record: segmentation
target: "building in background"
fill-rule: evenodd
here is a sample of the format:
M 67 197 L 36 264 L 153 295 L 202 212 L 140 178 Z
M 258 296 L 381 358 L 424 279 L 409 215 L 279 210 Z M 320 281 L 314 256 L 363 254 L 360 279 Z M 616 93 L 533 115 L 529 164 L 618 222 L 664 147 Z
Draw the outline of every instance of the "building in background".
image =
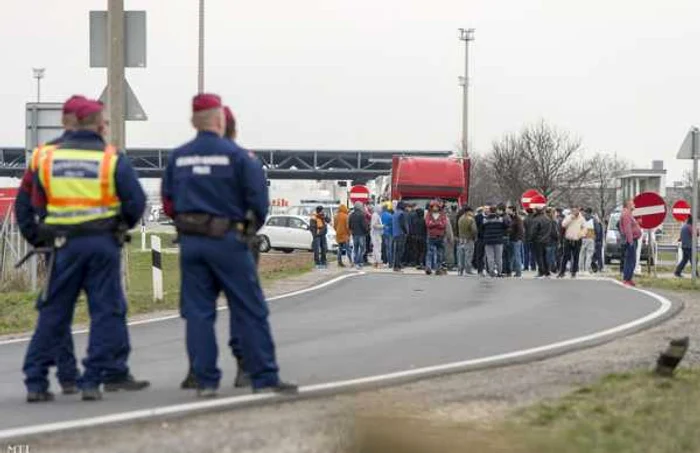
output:
M 653 160 L 651 169 L 631 169 L 624 172 L 618 176 L 619 184 L 618 183 L 617 202 L 618 206 L 621 206 L 625 200 L 632 198 L 641 193 L 646 192 L 655 192 L 664 197 L 666 196 L 666 178 L 667 170 L 664 169 L 664 162 L 660 160 Z

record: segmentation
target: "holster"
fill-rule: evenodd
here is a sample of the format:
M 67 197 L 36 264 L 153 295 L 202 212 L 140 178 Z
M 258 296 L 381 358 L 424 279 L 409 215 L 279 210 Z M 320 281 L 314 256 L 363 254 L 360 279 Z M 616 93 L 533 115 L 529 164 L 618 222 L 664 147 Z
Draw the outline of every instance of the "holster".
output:
M 209 214 L 199 213 L 184 213 L 176 215 L 175 220 L 176 231 L 180 234 L 202 236 L 213 238 L 224 238 L 229 231 L 234 230 L 243 233 L 246 226 L 241 222 L 235 222 L 227 218 L 213 216 Z

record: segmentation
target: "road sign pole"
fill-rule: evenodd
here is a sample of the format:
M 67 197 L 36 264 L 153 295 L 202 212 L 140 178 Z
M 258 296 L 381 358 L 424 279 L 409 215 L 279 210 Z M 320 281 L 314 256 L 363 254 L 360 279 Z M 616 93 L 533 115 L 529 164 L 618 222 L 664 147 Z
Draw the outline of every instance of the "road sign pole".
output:
M 694 127 L 692 136 L 693 150 L 693 186 L 692 211 L 693 222 L 691 230 L 692 241 L 691 260 L 692 280 L 695 284 L 697 280 L 698 267 L 698 252 L 697 254 L 698 238 L 696 233 L 698 222 L 698 214 L 700 214 L 700 210 L 698 208 L 698 159 L 700 156 L 699 129 Z
M 107 95 L 109 110 L 110 128 L 109 126 L 110 135 L 109 139 L 110 143 L 119 149 L 125 149 L 124 93 L 125 63 L 124 32 L 124 0 L 108 0 L 107 27 L 108 44 L 107 49 L 108 56 L 107 73 L 108 82 Z M 126 291 L 128 287 L 127 269 L 128 263 L 127 247 L 125 247 L 122 254 L 122 270 L 121 274 L 122 286 Z

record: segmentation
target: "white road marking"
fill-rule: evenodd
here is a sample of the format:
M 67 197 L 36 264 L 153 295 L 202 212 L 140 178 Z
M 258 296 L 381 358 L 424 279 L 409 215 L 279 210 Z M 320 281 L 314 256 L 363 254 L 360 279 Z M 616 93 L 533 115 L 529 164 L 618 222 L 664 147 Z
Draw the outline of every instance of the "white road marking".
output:
M 348 380 L 304 386 L 299 389 L 300 396 L 308 397 L 361 387 L 374 384 L 437 376 L 452 372 L 465 372 L 471 369 L 504 364 L 509 361 L 548 352 L 555 352 L 574 345 L 602 339 L 625 332 L 665 315 L 672 307 L 672 303 L 664 297 L 647 290 L 625 287 L 637 291 L 655 299 L 661 305 L 656 311 L 636 320 L 588 335 L 537 347 L 475 359 Z M 282 401 L 286 399 L 273 394 L 258 394 L 254 395 L 234 396 L 211 400 L 180 404 L 60 422 L 0 430 L 0 440 L 91 427 L 108 425 L 115 423 L 145 420 L 166 415 L 185 414 L 189 412 L 200 412 L 216 408 L 234 408 L 271 400 Z M 621 282 L 610 278 L 597 278 L 589 280 L 607 281 L 624 287 Z M 323 287 L 343 279 L 339 277 L 314 288 Z M 309 288 L 295 293 L 300 294 L 313 290 Z M 345 278 L 358 273 L 341 276 Z
M 268 302 L 274 301 L 295 296 L 318 290 L 334 284 L 347 278 L 361 275 L 365 272 L 356 272 L 354 273 L 344 274 L 320 284 L 315 285 L 307 288 L 267 298 Z M 128 322 L 127 326 L 136 326 L 166 321 L 174 319 L 179 319 L 181 315 L 171 315 L 163 316 L 141 320 Z M 0 341 L 0 346 L 31 341 L 31 337 L 24 336 L 22 337 Z M 89 329 L 72 330 L 73 335 L 89 333 Z M 228 310 L 228 306 L 221 306 L 217 307 L 217 311 Z

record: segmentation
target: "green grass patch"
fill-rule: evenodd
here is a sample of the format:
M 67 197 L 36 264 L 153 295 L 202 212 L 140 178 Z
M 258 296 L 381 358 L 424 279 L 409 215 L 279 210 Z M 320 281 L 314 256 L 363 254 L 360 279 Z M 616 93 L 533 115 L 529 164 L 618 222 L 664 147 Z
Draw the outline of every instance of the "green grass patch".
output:
M 694 284 L 689 276 L 684 278 L 668 277 L 655 277 L 644 274 L 640 276 L 635 276 L 634 281 L 640 288 L 660 289 L 685 292 L 695 292 L 700 291 L 700 279 Z M 619 280 L 622 280 L 621 276 L 617 275 L 614 277 Z
M 615 374 L 606 377 L 593 386 L 574 392 L 559 400 L 538 404 L 517 413 L 503 425 L 503 429 L 510 431 L 529 448 L 524 451 L 545 453 L 624 452 L 690 453 L 700 451 L 700 410 L 696 402 L 700 396 L 700 370 L 684 370 L 673 380 L 657 378 L 647 372 L 630 374 Z
M 180 287 L 179 254 L 173 253 L 162 253 L 162 259 L 164 300 L 153 301 L 151 251 L 140 252 L 140 237 L 137 250 L 135 241 L 128 249 L 128 258 L 129 278 L 127 292 L 130 316 L 159 311 L 177 309 L 179 305 Z M 36 320 L 35 302 L 38 296 L 35 292 L 4 291 L 0 293 L 0 335 L 28 331 L 33 328 Z M 303 274 L 311 270 L 313 266 L 312 260 L 305 260 L 301 263 L 294 260 L 286 260 L 261 267 L 260 276 L 261 284 L 265 286 L 277 280 Z M 87 323 L 89 319 L 87 311 L 86 300 L 83 294 L 77 304 L 73 322 L 80 324 Z M 166 242 L 168 238 L 163 237 L 164 247 Z
M 448 453 L 467 452 L 494 453 L 498 452 L 523 453 L 700 453 L 700 407 L 697 403 L 700 399 L 700 369 L 681 370 L 674 379 L 656 378 L 649 372 L 612 374 L 591 385 L 573 392 L 562 398 L 540 403 L 514 412 L 504 418 L 485 422 L 452 422 L 399 410 L 380 417 L 364 414 L 359 415 L 354 445 L 348 451 L 363 453 L 393 451 L 424 453 L 433 452 Z

